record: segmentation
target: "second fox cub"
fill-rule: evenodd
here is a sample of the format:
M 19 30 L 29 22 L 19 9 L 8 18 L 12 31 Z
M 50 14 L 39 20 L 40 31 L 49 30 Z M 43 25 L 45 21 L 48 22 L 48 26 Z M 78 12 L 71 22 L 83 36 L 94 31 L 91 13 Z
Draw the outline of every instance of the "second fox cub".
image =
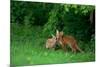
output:
M 53 35 L 52 34 L 52 38 L 48 38 L 46 42 L 46 48 L 55 48 L 56 44 L 56 40 L 57 41 L 55 36 Z
M 72 50 L 72 52 L 76 52 L 77 50 L 81 52 L 83 52 L 78 46 L 76 40 L 75 41 L 74 37 L 70 36 L 65 36 L 64 37 L 63 32 L 59 32 L 58 29 L 56 33 L 57 40 L 61 45 L 65 52 L 66 48 L 66 46 L 69 45 L 69 46 Z

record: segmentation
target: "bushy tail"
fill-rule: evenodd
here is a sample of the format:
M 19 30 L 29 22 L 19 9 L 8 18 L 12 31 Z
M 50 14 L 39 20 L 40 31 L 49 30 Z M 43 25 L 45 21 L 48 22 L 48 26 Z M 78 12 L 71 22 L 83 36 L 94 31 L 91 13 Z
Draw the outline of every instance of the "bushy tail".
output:
M 78 50 L 82 53 L 84 53 L 78 46 L 77 44 L 76 46 L 77 50 Z

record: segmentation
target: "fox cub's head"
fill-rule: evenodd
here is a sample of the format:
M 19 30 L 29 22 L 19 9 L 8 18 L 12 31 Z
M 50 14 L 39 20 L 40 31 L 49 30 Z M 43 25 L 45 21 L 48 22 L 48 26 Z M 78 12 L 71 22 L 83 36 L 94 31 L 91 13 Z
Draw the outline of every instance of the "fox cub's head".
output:
M 56 37 L 58 41 L 61 37 L 62 39 L 63 34 L 64 36 L 63 31 L 59 32 L 57 29 L 56 33 Z

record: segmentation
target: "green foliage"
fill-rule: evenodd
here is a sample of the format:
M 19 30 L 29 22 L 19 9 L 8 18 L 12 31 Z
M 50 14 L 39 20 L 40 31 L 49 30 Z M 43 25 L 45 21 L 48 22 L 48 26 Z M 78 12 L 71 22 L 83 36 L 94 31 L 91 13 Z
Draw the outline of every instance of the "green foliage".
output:
M 78 39 L 79 40 L 86 41 L 90 41 L 91 39 L 91 31 L 96 30 L 94 29 L 90 29 L 90 22 L 89 20 L 90 12 L 95 9 L 95 7 L 90 5 L 75 5 L 69 4 L 71 5 L 67 4 L 58 4 L 42 3 L 37 3 L 27 2 L 15 1 L 11 1 L 11 23 L 16 23 L 21 24 L 27 27 L 36 25 L 39 26 L 43 26 L 42 35 L 47 36 L 52 36 L 49 34 L 55 34 L 56 29 L 60 30 L 61 31 L 63 30 L 66 35 L 72 35 Z
M 58 22 L 57 13 L 58 15 L 59 6 L 55 5 L 54 7 L 49 14 L 48 22 L 44 25 L 43 34 L 46 33 L 48 35 L 52 33 L 54 34 L 55 33 L 56 25 Z
M 65 6 L 65 7 L 67 10 L 65 17 L 65 21 L 64 19 L 65 23 L 65 25 L 64 30 L 66 34 L 75 36 L 78 40 L 89 41 L 91 39 L 91 35 L 90 37 L 89 34 L 91 32 L 88 31 L 90 26 L 89 17 L 90 12 L 95 8 L 93 6 L 89 6 L 77 5 L 68 5 L 70 6 Z M 91 29 L 90 31 L 92 31 Z
M 24 25 L 44 25 L 47 21 L 48 17 L 48 13 L 51 9 L 52 8 L 52 4 L 50 4 L 46 3 L 48 4 L 43 3 L 45 4 L 40 3 L 36 4 L 38 3 L 27 2 L 17 1 L 11 1 L 11 23 L 18 23 Z

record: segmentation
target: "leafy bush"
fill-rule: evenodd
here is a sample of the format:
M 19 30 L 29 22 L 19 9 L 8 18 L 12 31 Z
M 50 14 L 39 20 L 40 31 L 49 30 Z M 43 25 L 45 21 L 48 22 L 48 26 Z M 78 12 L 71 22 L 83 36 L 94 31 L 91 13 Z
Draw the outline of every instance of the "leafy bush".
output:
M 71 35 L 78 39 L 79 40 L 83 41 L 87 41 L 87 42 L 91 40 L 91 35 L 94 34 L 90 32 L 95 31 L 95 29 L 91 28 L 90 29 L 91 25 L 89 20 L 90 16 L 90 12 L 94 10 L 95 8 L 94 6 L 88 5 L 75 5 L 69 4 L 71 5 L 67 4 L 58 4 L 42 3 L 37 3 L 27 2 L 11 1 L 11 23 L 16 23 L 21 24 L 27 27 L 30 26 L 42 26 L 43 28 L 41 33 L 43 34 L 41 35 L 47 36 L 51 36 L 51 34 L 55 34 L 56 30 L 57 29 L 61 31 L 63 30 L 66 35 Z

